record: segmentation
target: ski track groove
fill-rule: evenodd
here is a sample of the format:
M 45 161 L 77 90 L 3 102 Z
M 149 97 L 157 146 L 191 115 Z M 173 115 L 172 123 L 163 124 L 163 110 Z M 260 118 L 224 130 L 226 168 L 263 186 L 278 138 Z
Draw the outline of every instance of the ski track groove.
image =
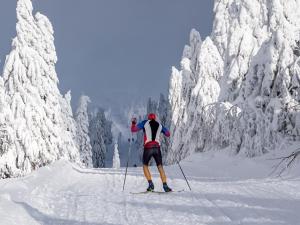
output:
M 245 186 L 241 186 L 240 188 L 246 193 L 254 199 L 258 197 L 253 194 L 254 193 L 252 189 L 258 190 L 262 192 L 264 192 L 264 196 L 267 196 L 268 198 L 277 197 L 274 199 L 281 199 L 283 195 L 284 197 L 284 199 L 291 200 L 295 200 L 291 198 L 291 196 L 279 190 L 278 191 L 275 187 L 268 185 L 267 188 L 269 189 L 266 189 L 266 187 L 259 187 L 257 183 L 252 184 L 255 186 L 248 188 Z M 266 218 L 265 214 L 257 210 L 256 213 L 256 214 L 260 216 L 260 218 Z M 285 223 L 281 221 L 277 221 L 279 225 L 280 223 L 285 225 Z M 250 188 L 251 190 L 251 191 L 249 190 Z
M 125 223 L 123 224 L 130 224 L 129 221 L 128 212 L 127 208 L 128 210 L 127 197 L 126 195 L 123 195 L 123 204 L 124 208 L 123 206 L 124 210 L 124 217 Z
M 246 186 L 241 186 L 240 189 L 241 189 L 241 193 L 243 192 L 248 194 L 248 196 L 250 196 L 254 198 L 256 197 L 254 196 L 252 191 L 249 191 L 249 188 L 245 187 Z M 265 215 L 259 211 L 257 211 L 254 213 L 258 216 L 255 218 L 265 218 Z M 270 194 L 270 192 L 267 193 Z M 264 189 L 263 191 L 265 191 Z
M 293 199 L 293 193 L 297 193 L 298 184 L 286 182 L 281 183 L 276 180 L 253 180 L 230 181 L 213 179 L 213 181 L 199 178 L 195 180 L 189 177 L 193 192 L 187 191 L 185 180 L 170 175 L 169 180 L 170 186 L 177 190 L 184 188 L 184 193 L 154 194 L 134 195 L 130 194 L 130 190 L 140 191 L 145 189 L 147 183 L 142 173 L 133 171 L 128 174 L 124 193 L 122 190 L 124 171 L 113 171 L 106 173 L 101 170 L 81 169 L 73 167 L 71 182 L 64 184 L 52 184 L 51 178 L 41 185 L 34 187 L 26 196 L 18 195 L 18 202 L 24 202 L 41 212 L 41 216 L 34 218 L 36 223 L 43 225 L 40 217 L 56 218 L 64 222 L 58 225 L 88 224 L 121 225 L 174 225 L 205 225 L 209 224 L 218 225 L 287 224 L 278 218 L 286 211 L 294 217 L 290 220 L 295 220 L 297 214 L 291 211 L 287 201 L 283 209 L 276 214 L 280 207 L 273 206 L 269 203 L 265 205 L 263 199 L 267 199 L 297 201 L 300 197 Z M 159 173 L 152 171 L 156 191 L 161 189 Z M 256 220 L 266 221 L 258 224 Z M 292 193 L 286 193 L 282 190 L 290 191 Z M 46 225 L 53 224 L 50 222 L 45 222 Z
M 203 193 L 202 195 L 203 195 L 205 200 L 206 200 L 216 207 L 216 208 L 220 213 L 220 215 L 224 216 L 229 220 L 230 224 L 241 224 L 240 221 L 236 220 L 238 219 L 233 218 L 233 216 L 228 214 L 225 210 L 216 203 L 216 201 L 212 200 L 208 197 L 207 196 L 207 195 Z
M 230 222 L 230 224 L 233 224 L 234 221 L 231 216 L 230 216 L 222 210 L 220 208 L 215 202 L 211 200 L 203 193 L 198 193 L 199 195 L 203 197 L 195 197 L 195 193 L 191 193 L 192 199 L 203 203 L 207 202 L 209 206 L 210 205 L 214 206 L 217 210 L 216 212 L 214 209 L 209 209 L 212 207 L 205 207 L 205 204 L 203 207 L 209 216 L 213 218 L 222 218 L 222 220 L 226 220 L 221 222 Z M 205 202 L 202 201 L 204 200 Z
M 125 222 L 124 224 L 130 224 L 129 221 L 128 212 L 127 207 L 128 209 L 127 200 L 127 196 L 124 195 L 123 198 L 124 214 L 124 218 Z

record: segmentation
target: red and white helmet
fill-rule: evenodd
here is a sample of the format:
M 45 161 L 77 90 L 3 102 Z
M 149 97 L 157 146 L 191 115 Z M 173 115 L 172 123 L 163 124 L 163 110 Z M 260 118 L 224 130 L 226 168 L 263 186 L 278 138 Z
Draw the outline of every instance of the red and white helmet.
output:
M 148 120 L 156 120 L 156 115 L 154 113 L 150 113 L 148 116 Z

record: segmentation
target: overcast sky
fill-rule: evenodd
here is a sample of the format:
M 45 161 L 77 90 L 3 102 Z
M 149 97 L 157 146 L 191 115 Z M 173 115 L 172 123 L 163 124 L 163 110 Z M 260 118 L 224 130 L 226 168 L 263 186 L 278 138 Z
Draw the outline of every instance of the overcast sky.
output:
M 102 106 L 106 108 L 123 105 L 128 105 L 133 102 L 145 100 L 149 97 L 157 97 L 159 93 L 167 93 L 169 79 L 172 65 L 178 66 L 184 45 L 188 43 L 189 33 L 192 28 L 196 28 L 201 34 L 202 38 L 210 34 L 212 28 L 213 10 L 213 0 L 33 0 L 34 9 L 46 15 L 52 23 L 55 31 L 55 43 L 58 56 L 57 71 L 60 82 L 60 88 L 63 93 L 70 89 L 72 90 L 73 104 L 77 102 L 79 95 L 83 93 L 90 96 L 94 105 Z M 5 56 L 11 49 L 11 40 L 15 35 L 16 14 L 15 16 L 16 0 L 0 0 L 0 44 L 1 72 Z

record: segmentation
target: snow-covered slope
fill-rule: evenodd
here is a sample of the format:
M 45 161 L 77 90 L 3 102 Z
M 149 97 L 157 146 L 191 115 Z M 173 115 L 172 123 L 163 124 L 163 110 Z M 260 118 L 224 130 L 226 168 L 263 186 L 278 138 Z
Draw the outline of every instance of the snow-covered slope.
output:
M 193 191 L 189 192 L 178 166 L 166 167 L 170 186 L 177 190 L 185 189 L 185 192 L 164 194 L 151 194 L 133 195 L 129 193 L 146 190 L 146 182 L 142 174 L 142 168 L 129 168 L 125 191 L 122 192 L 124 169 L 83 169 L 73 164 L 62 161 L 57 162 L 51 166 L 44 167 L 23 178 L 0 180 L 0 211 L 1 225 L 10 225 L 14 224 L 31 225 L 128 225 L 142 224 L 149 225 L 201 224 L 230 225 L 240 224 L 247 225 L 261 224 L 268 225 L 294 225 L 299 224 L 300 218 L 299 212 L 300 204 L 300 186 L 299 167 L 290 172 L 289 176 L 281 179 L 268 177 L 273 162 L 261 158 L 256 161 L 230 157 L 221 153 L 215 154 L 210 153 L 196 154 L 184 161 L 182 166 L 188 177 Z M 152 168 L 154 174 L 154 182 L 158 191 L 162 189 L 156 168 Z
M 300 40 L 300 0 L 291 1 L 279 0 L 255 0 L 251 1 L 231 0 L 216 0 L 214 8 L 215 17 L 212 34 L 203 41 L 197 31 L 193 30 L 191 32 L 189 45 L 184 48 L 180 71 L 173 68 L 170 84 L 169 98 L 172 114 L 171 119 L 173 136 L 171 150 L 168 158 L 170 163 L 179 158 L 183 158 L 195 151 L 203 151 L 211 149 L 230 147 L 233 154 L 240 154 L 250 157 L 262 155 L 279 147 L 283 148 L 281 143 L 287 140 L 287 142 L 299 141 L 300 137 L 300 62 L 299 46 Z

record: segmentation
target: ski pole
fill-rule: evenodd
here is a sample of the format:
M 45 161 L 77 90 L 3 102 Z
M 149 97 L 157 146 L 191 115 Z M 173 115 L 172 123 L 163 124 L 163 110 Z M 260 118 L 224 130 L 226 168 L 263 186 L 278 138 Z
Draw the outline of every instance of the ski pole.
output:
M 126 180 L 128 168 L 130 155 L 131 153 L 131 144 L 133 140 L 133 135 L 131 132 L 131 137 L 132 138 L 128 139 L 129 145 L 129 149 L 127 159 L 127 161 L 125 175 L 123 186 L 123 191 L 124 191 Z
M 180 164 L 178 160 L 177 163 L 183 175 L 190 190 L 191 192 L 192 190 L 188 181 L 186 177 Z

